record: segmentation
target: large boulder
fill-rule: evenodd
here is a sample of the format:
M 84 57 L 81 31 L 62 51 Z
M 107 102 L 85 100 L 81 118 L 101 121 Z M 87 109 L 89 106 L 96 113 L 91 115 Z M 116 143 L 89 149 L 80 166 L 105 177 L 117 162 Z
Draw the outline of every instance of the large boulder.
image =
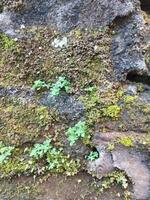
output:
M 114 0 L 93 0 L 95 1 L 89 0 L 86 1 L 82 0 L 73 0 L 75 1 L 69 0 L 60 1 L 52 0 L 25 0 L 21 9 L 17 9 L 15 5 L 15 12 L 13 9 L 14 14 L 12 18 L 15 25 L 20 24 L 32 25 L 44 23 L 57 28 L 62 31 L 67 31 L 77 26 L 84 27 L 96 27 L 105 26 L 109 24 L 117 17 L 122 17 L 128 15 L 135 10 L 135 2 L 137 1 L 131 0 L 124 1 Z M 14 8 L 15 1 L 10 1 L 13 3 L 9 3 L 9 9 L 10 9 Z

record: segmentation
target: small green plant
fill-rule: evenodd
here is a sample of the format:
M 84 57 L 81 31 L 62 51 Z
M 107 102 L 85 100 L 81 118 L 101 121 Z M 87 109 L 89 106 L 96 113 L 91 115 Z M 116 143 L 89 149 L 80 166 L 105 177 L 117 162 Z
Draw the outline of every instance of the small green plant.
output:
M 50 170 L 51 172 L 60 173 L 65 172 L 68 176 L 76 174 L 78 172 L 79 162 L 78 160 L 74 160 L 70 159 L 70 156 L 63 153 L 61 148 L 57 149 L 58 148 L 53 147 L 53 145 L 51 145 L 51 141 L 52 140 L 48 139 L 43 142 L 44 143 L 39 144 L 35 144 L 30 153 L 30 157 L 34 158 L 37 160 L 45 157 L 46 161 L 45 165 L 43 169 L 46 170 Z
M 0 143 L 0 164 L 6 163 L 8 159 L 11 155 L 13 150 L 15 147 L 13 146 L 5 146 L 1 141 Z
M 110 105 L 107 107 L 102 109 L 103 115 L 104 116 L 113 118 L 117 118 L 121 110 L 121 108 L 117 105 Z
M 74 125 L 76 126 L 71 127 L 67 130 L 66 134 L 68 138 L 68 140 L 70 143 L 70 145 L 72 145 L 80 138 L 85 138 L 87 134 L 87 127 L 85 122 L 84 121 L 80 121 L 76 124 Z
M 36 159 L 42 158 L 44 155 L 45 154 L 52 148 L 51 141 L 52 140 L 48 139 L 46 140 L 41 144 L 35 144 L 30 153 L 30 157 L 34 157 Z
M 69 91 L 70 87 L 70 82 L 68 80 L 67 81 L 65 77 L 61 76 L 60 76 L 57 81 L 56 83 L 52 84 L 51 90 L 50 93 L 52 96 L 56 96 L 59 95 L 60 92 L 63 88 L 67 93 Z
M 46 82 L 41 80 L 37 80 L 35 81 L 34 82 L 34 83 L 32 87 L 33 90 L 38 90 L 45 89 L 49 89 L 50 87 L 50 85 L 45 83 Z
M 74 175 L 78 172 L 79 162 L 74 160 L 71 160 L 69 155 L 64 155 L 62 151 L 62 149 L 59 149 L 53 148 L 47 153 L 47 157 L 48 169 L 52 171 L 53 172 L 59 173 L 64 172 L 69 176 Z
M 99 156 L 98 152 L 96 151 L 91 151 L 88 156 L 85 157 L 86 159 L 92 161 L 98 158 Z

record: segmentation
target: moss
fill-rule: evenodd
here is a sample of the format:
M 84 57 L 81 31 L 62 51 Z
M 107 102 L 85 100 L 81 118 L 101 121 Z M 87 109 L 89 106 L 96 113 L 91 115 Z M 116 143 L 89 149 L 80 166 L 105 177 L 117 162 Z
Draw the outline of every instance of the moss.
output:
M 133 139 L 131 137 L 127 136 L 123 136 L 119 138 L 118 141 L 119 143 L 127 147 L 129 147 L 133 146 Z
M 143 105 L 143 108 L 142 109 L 145 114 L 149 114 L 150 116 L 150 105 Z
M 121 109 L 118 105 L 110 105 L 102 109 L 102 113 L 103 111 L 102 115 L 108 117 L 113 118 L 117 118 L 119 116 Z
M 124 189 L 127 189 L 128 187 L 128 180 L 126 176 L 125 172 L 119 171 L 120 170 L 117 170 L 113 171 L 109 173 L 103 178 L 100 186 L 99 187 L 99 191 L 101 192 L 105 192 L 103 191 L 112 187 L 112 186 L 116 184 L 120 186 Z
M 75 175 L 78 171 L 80 164 L 79 160 L 73 160 L 69 155 L 65 155 L 62 150 L 57 148 L 57 150 L 54 146 L 47 151 L 49 152 L 45 152 L 40 158 L 35 158 L 31 156 L 30 155 L 30 151 L 31 147 L 22 148 L 20 147 L 15 148 L 14 152 L 13 153 L 5 163 L 1 163 L 0 166 L 0 170 L 1 178 L 12 177 L 16 175 L 24 175 L 22 174 L 31 175 L 35 175 L 37 176 L 41 174 L 45 174 L 47 172 L 60 173 L 64 173 L 69 176 Z
M 82 101 L 86 110 L 92 109 L 93 108 L 98 104 L 100 104 L 100 96 L 98 92 L 97 88 L 93 88 L 93 90 L 87 94 L 83 96 L 80 96 L 79 99 L 80 100 Z
M 79 167 L 80 167 L 79 160 L 72 160 L 69 155 L 67 155 L 63 154 L 60 150 L 53 149 L 47 154 L 48 170 L 49 170 L 54 173 L 64 173 L 69 176 L 71 176 L 77 174 Z
M 0 35 L 0 44 L 1 48 L 5 48 L 3 49 L 7 50 L 13 47 L 16 43 L 15 41 L 8 36 L 2 33 Z
M 9 160 L 4 164 L 3 163 L 1 164 L 0 165 L 1 178 L 11 177 L 9 178 L 13 177 L 11 176 L 27 173 L 25 174 L 30 174 L 33 170 L 35 166 L 35 162 L 32 160 L 28 158 L 30 157 L 25 156 L 24 151 L 23 153 L 22 149 L 16 148 L 15 151 Z
M 91 32 L 86 33 L 82 31 L 80 35 L 77 40 L 77 34 L 73 32 L 67 35 L 70 42 L 69 47 L 61 50 L 55 49 L 49 45 L 52 41 L 55 36 L 60 35 L 59 33 L 54 33 L 50 30 L 42 27 L 42 29 L 37 29 L 34 33 L 33 29 L 28 31 L 32 31 L 32 37 L 29 39 L 22 39 L 18 41 L 14 48 L 7 52 L 5 49 L 1 49 L 0 53 L 3 60 L 0 66 L 1 70 L 2 77 L 0 77 L 0 82 L 6 85 L 14 84 L 17 85 L 26 85 L 31 86 L 34 81 L 38 79 L 43 80 L 51 83 L 55 81 L 57 76 L 64 76 L 72 81 L 74 91 L 82 89 L 90 83 L 93 83 L 97 85 L 104 80 L 106 74 L 112 71 L 108 54 L 109 54 L 109 50 L 110 36 L 108 32 L 103 33 L 99 31 L 91 36 Z M 101 47 L 100 51 L 105 57 L 105 63 L 103 57 L 101 54 L 97 55 L 91 47 L 91 43 L 89 43 L 89 38 L 91 41 L 91 37 L 99 43 Z
M 0 101 L 0 116 L 4 116 L 1 119 L 0 135 L 0 139 L 3 141 L 13 144 L 19 144 L 27 142 L 32 141 L 32 142 L 40 136 L 43 131 L 44 134 L 48 133 L 49 128 L 52 124 L 58 120 L 58 113 L 56 110 L 50 109 L 44 106 L 40 106 L 35 104 L 19 104 L 21 103 L 5 100 L 4 99 Z
M 124 97 L 124 102 L 128 104 L 134 102 L 134 100 L 137 98 L 135 96 L 131 96 L 129 95 Z

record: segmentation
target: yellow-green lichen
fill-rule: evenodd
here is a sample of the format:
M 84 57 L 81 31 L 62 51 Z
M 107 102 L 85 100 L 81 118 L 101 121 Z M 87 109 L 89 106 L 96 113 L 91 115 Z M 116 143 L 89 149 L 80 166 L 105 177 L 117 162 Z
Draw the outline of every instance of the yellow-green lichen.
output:
M 121 109 L 118 105 L 110 105 L 102 109 L 103 114 L 101 115 L 112 118 L 117 118 L 119 116 Z
M 8 36 L 2 33 L 0 35 L 0 44 L 1 48 L 5 48 L 3 49 L 7 50 L 15 45 L 16 42 Z
M 127 136 L 123 136 L 119 138 L 118 139 L 118 143 L 119 143 L 127 147 L 132 147 L 133 145 L 133 141 L 132 137 Z

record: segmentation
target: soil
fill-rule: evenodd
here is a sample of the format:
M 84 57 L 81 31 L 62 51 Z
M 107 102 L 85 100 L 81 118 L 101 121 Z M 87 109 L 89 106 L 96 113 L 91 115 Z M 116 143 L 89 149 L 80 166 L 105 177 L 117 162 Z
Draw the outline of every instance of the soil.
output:
M 43 183 L 35 184 L 33 177 L 23 177 L 14 179 L 11 181 L 5 180 L 5 183 L 0 187 L 1 189 L 0 199 L 3 200 L 122 200 L 124 199 L 122 195 L 123 193 L 122 189 L 117 186 L 112 186 L 111 189 L 105 190 L 102 195 L 99 192 L 98 187 L 95 185 L 99 183 L 99 179 L 94 179 L 89 175 L 85 172 L 82 172 L 77 175 L 72 177 L 67 177 L 63 175 L 50 175 L 50 177 L 45 181 Z M 5 191 L 7 187 L 7 194 Z M 10 195 L 9 193 L 8 191 L 10 191 Z

